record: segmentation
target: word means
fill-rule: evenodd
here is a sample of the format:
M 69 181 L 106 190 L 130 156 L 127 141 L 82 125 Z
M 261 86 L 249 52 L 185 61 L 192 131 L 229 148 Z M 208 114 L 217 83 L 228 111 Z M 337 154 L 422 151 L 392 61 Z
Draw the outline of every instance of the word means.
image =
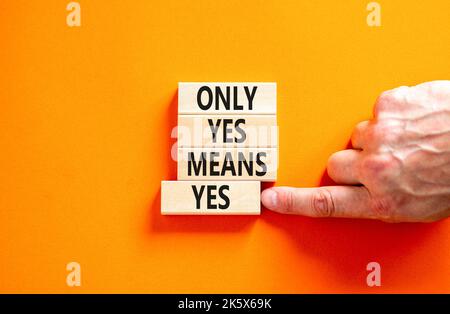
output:
M 200 175 L 200 170 L 204 177 L 208 172 L 210 176 L 224 176 L 227 174 L 242 176 L 246 170 L 247 175 L 252 176 L 255 174 L 257 176 L 264 176 L 267 172 L 267 164 L 261 159 L 267 156 L 267 152 L 258 152 L 255 157 L 253 152 L 249 152 L 249 159 L 247 160 L 244 153 L 238 152 L 237 161 L 233 159 L 233 153 L 227 151 L 222 153 L 222 159 L 219 151 L 213 151 L 208 153 L 204 152 L 201 152 L 198 161 L 196 161 L 194 152 L 188 152 L 188 176 L 196 175 L 196 176 Z M 217 159 L 223 160 L 223 163 L 220 167 L 220 163 Z M 255 169 L 255 165 L 259 166 L 259 170 Z M 209 167 L 206 167 L 208 163 Z

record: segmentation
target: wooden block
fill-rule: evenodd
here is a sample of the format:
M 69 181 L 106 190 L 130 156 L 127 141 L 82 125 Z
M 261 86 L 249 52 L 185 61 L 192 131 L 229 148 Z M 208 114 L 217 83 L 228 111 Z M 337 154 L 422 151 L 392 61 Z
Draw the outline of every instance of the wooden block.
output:
M 161 186 L 161 213 L 164 215 L 260 215 L 260 182 L 256 181 L 225 181 L 221 182 L 203 181 L 162 181 Z
M 276 115 L 178 115 L 178 147 L 277 147 L 278 141 L 278 131 Z
M 278 152 L 276 148 L 178 148 L 178 158 L 177 162 L 178 174 L 178 180 L 212 180 L 216 181 L 225 180 L 246 180 L 271 182 L 276 181 L 278 165 Z
M 241 82 L 237 83 L 222 83 L 204 82 L 188 83 L 180 82 L 178 86 L 178 114 L 276 114 L 277 92 L 277 88 L 276 83 L 260 83 L 256 82 L 250 83 L 245 83 Z

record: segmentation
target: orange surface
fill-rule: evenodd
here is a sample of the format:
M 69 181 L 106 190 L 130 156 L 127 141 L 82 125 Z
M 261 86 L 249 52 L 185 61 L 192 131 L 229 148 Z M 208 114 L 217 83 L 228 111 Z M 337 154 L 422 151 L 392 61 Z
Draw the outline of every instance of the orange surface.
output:
M 80 1 L 82 27 L 69 28 L 66 24 L 66 1 L 1 0 L 0 8 L 0 292 L 206 292 L 252 293 L 393 292 L 450 292 L 450 220 L 429 224 L 388 224 L 374 221 L 315 219 L 280 215 L 266 211 L 259 217 L 164 217 L 160 215 L 160 180 L 176 179 L 175 165 L 170 158 L 171 141 L 170 132 L 176 121 L 176 90 L 178 81 L 276 81 L 278 85 L 278 121 L 280 128 L 280 166 L 277 185 L 315 186 L 321 182 L 327 159 L 332 152 L 345 148 L 355 123 L 371 117 L 373 101 L 381 91 L 404 84 L 411 85 L 434 79 L 448 79 L 450 74 L 449 1 L 379 1 L 382 7 L 382 27 L 373 29 L 366 25 L 366 1 Z M 366 285 L 366 264 L 375 260 L 382 265 L 382 287 L 370 288 Z M 81 263 L 82 287 L 66 287 L 66 264 L 72 261 Z

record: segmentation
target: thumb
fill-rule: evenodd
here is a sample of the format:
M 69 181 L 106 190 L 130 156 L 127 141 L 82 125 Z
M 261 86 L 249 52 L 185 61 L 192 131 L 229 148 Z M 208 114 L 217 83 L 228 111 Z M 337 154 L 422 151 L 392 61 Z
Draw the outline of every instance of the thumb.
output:
M 369 191 L 363 186 L 325 186 L 327 187 L 309 188 L 275 187 L 264 190 L 261 196 L 261 201 L 266 208 L 280 213 L 297 214 L 312 217 L 335 217 L 358 218 L 377 218 L 371 209 L 371 197 Z

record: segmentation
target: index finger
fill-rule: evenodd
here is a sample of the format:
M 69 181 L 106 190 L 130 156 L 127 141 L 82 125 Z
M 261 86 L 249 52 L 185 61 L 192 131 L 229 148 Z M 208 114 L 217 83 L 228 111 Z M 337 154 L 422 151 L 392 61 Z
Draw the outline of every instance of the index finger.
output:
M 369 191 L 363 186 L 325 186 L 327 187 L 309 188 L 277 187 L 270 188 L 263 191 L 261 197 L 261 201 L 265 207 L 276 212 L 302 215 L 312 217 L 330 217 L 359 218 L 378 219 L 371 209 L 371 197 Z

